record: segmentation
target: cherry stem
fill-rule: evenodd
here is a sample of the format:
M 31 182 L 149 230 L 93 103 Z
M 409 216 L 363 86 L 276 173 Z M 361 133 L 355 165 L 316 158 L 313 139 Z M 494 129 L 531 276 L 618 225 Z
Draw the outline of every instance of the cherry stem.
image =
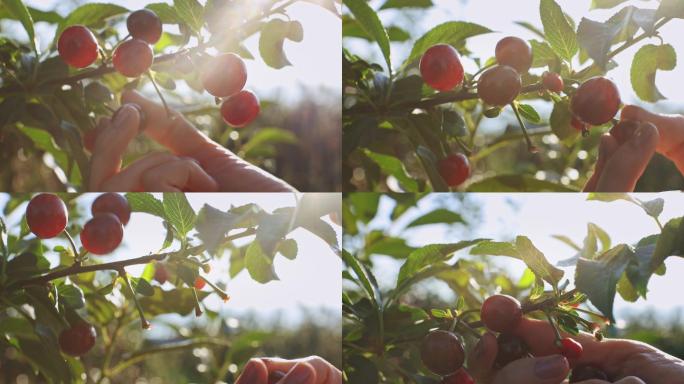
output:
M 214 290 L 217 295 L 219 295 L 224 302 L 229 300 L 231 298 L 228 294 L 213 283 L 204 277 L 200 275 L 201 276 L 197 276 L 204 281 Z
M 559 344 L 562 338 L 558 329 L 551 315 L 548 311 L 544 311 L 545 315 L 546 315 L 547 319 L 551 326 L 555 334 L 556 340 Z
M 519 123 L 528 147 L 528 151 L 532 153 L 538 152 L 538 149 L 533 144 L 528 132 L 525 124 L 519 112 L 518 106 L 515 101 L 511 103 L 511 106 Z
M 118 270 L 119 275 L 125 282 L 129 290 L 139 314 L 141 323 L 143 329 L 149 329 L 151 325 L 144 316 L 144 312 L 138 300 L 135 292 L 132 287 L 124 268 L 123 267 Z
M 146 74 L 150 80 L 153 85 L 156 92 L 160 98 L 161 101 L 165 109 L 168 118 L 172 118 L 172 115 L 170 110 L 165 99 L 158 86 L 154 78 L 149 70 L 146 73 Z
M 195 313 L 196 317 L 197 317 L 201 316 L 203 312 L 200 306 L 199 301 L 200 301 L 197 291 L 194 287 L 190 288 L 192 289 L 193 295 L 195 300 L 194 305 L 195 309 Z
M 74 254 L 75 261 L 74 265 L 79 266 L 81 265 L 81 259 L 78 251 L 74 241 L 72 237 L 66 229 L 63 232 L 69 243 L 72 250 Z

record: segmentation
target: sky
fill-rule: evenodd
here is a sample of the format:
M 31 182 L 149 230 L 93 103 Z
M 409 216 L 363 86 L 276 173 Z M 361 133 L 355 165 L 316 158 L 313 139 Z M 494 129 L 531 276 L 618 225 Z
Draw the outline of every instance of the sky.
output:
M 551 236 L 564 235 L 581 244 L 587 232 L 587 224 L 591 222 L 601 227 L 610 235 L 613 245 L 624 243 L 631 244 L 648 235 L 658 233 L 657 224 L 636 205 L 621 201 L 607 203 L 587 200 L 587 195 L 578 193 L 568 194 L 548 194 L 522 193 L 518 194 L 470 194 L 470 203 L 480 209 L 481 220 L 468 227 L 473 231 L 464 235 L 463 225 L 428 225 L 407 231 L 402 234 L 410 245 L 417 246 L 478 238 L 488 238 L 498 241 L 509 241 L 520 235 L 528 236 L 536 247 L 540 249 L 552 263 L 575 256 L 574 250 Z M 671 293 L 681 290 L 681 278 L 684 274 L 684 259 L 677 257 L 672 257 L 666 260 L 667 272 L 664 276 L 652 276 L 648 287 L 649 292 L 647 301 L 640 300 L 635 303 L 627 303 L 618 296 L 616 300 L 616 312 L 619 319 L 651 307 L 663 314 L 673 314 L 684 309 L 684 299 Z M 649 200 L 659 197 L 665 199 L 665 207 L 661 219 L 663 224 L 674 217 L 681 217 L 684 211 L 684 194 L 677 192 L 632 195 L 641 200 Z M 399 266 L 394 260 L 382 256 L 376 269 L 378 281 L 395 282 Z M 432 195 L 422 200 L 417 208 L 410 210 L 401 220 L 406 224 L 422 214 L 429 212 L 439 206 L 439 195 Z M 520 277 L 525 268 L 522 262 L 501 257 L 498 262 L 516 278 Z M 454 295 L 445 284 L 435 282 L 433 289 L 448 298 Z M 564 268 L 567 277 L 572 278 L 575 268 Z M 402 223 L 395 223 L 391 232 L 396 234 Z M 385 200 L 381 209 L 390 209 L 389 200 Z M 377 221 L 371 225 L 385 226 L 388 222 Z M 468 251 L 456 255 L 466 256 Z
M 231 280 L 228 273 L 228 258 L 212 262 L 212 270 L 207 277 L 211 281 L 227 282 L 227 293 L 232 296 L 228 303 L 224 303 L 215 295 L 211 295 L 205 303 L 210 309 L 219 310 L 226 316 L 237 316 L 250 312 L 263 320 L 280 314 L 287 323 L 295 323 L 301 320 L 301 308 L 307 308 L 311 310 L 323 308 L 341 315 L 341 261 L 322 240 L 306 231 L 297 229 L 289 236 L 298 242 L 299 252 L 297 258 L 291 261 L 277 255 L 274 265 L 281 280 L 263 284 L 253 281 L 245 270 Z M 160 219 L 148 214 L 133 213 L 124 233 L 124 241 L 112 254 L 99 259 L 106 262 L 137 257 L 158 251 L 164 239 L 165 235 Z M 277 194 L 226 194 L 188 194 L 188 200 L 197 212 L 205 203 L 224 211 L 231 207 L 253 203 L 270 212 L 277 208 L 294 206 L 295 195 L 287 193 Z M 89 194 L 80 197 L 78 204 L 84 212 L 88 210 L 97 194 Z M 19 208 L 14 215 L 7 218 L 8 228 L 15 228 L 26 210 Z M 133 266 L 126 269 L 129 274 L 138 277 L 144 266 Z M 0 194 L 0 208 L 7 202 L 7 194 Z M 332 225 L 340 238 L 341 234 L 340 226 Z M 73 235 L 78 246 L 81 246 L 77 235 Z
M 511 35 L 527 39 L 538 39 L 540 38 L 514 22 L 519 21 L 527 21 L 542 29 L 542 25 L 539 13 L 539 0 L 433 0 L 435 6 L 428 10 L 416 10 L 407 12 L 383 11 L 378 14 L 385 25 L 396 24 L 405 28 L 408 24 L 415 29 L 410 31 L 414 39 L 406 43 L 393 43 L 392 52 L 395 68 L 406 58 L 416 39 L 435 26 L 448 21 L 465 21 L 480 24 L 496 32 L 468 39 L 468 47 L 475 55 L 485 60 L 494 56 L 494 47 L 501 38 Z M 657 88 L 669 99 L 655 104 L 642 103 L 660 112 L 677 113 L 684 113 L 684 94 L 681 90 L 681 80 L 684 75 L 684 66 L 679 65 L 672 71 L 659 71 L 656 80 Z M 595 21 L 606 21 L 623 6 L 630 5 L 653 9 L 657 7 L 658 1 L 639 1 L 633 0 L 611 10 L 590 10 L 591 0 L 555 0 L 578 24 L 583 16 Z M 629 73 L 633 56 L 643 44 L 659 44 L 659 40 L 653 38 L 626 51 L 615 58 L 620 67 L 611 71 L 608 76 L 617 83 L 624 103 L 640 102 L 632 90 Z M 681 32 L 684 25 L 684 20 L 674 20 L 660 30 L 664 42 L 671 44 L 677 53 L 684 52 L 684 39 Z M 377 44 L 369 45 L 359 39 L 345 39 L 344 46 L 352 48 L 353 53 L 365 55 L 371 54 L 375 62 L 383 64 Z M 482 128 L 484 132 L 502 131 L 515 118 L 508 107 L 504 115 L 507 119 L 485 119 Z M 548 117 L 551 111 L 550 103 L 532 103 L 542 115 Z M 463 59 L 464 67 L 469 74 L 477 71 L 477 66 L 471 60 Z M 373 5 L 377 10 L 384 0 L 372 0 Z M 540 75 L 543 69 L 533 69 Z
M 293 66 L 278 71 L 267 66 L 259 59 L 247 61 L 248 75 L 247 87 L 257 91 L 261 97 L 277 97 L 284 101 L 296 101 L 304 88 L 313 91 L 324 88 L 336 93 L 341 93 L 341 63 L 340 59 L 341 43 L 341 20 L 328 11 L 316 5 L 304 2 L 299 2 L 289 7 L 289 16 L 294 20 L 298 20 L 302 23 L 304 31 L 304 40 L 300 43 L 286 41 L 285 50 Z M 72 2 L 57 0 L 23 0 L 27 4 L 43 10 L 55 9 L 55 4 L 61 4 L 57 9 L 64 16 L 74 7 Z M 142 1 L 138 0 L 109 0 L 105 3 L 117 4 L 132 10 L 139 9 L 152 2 L 161 2 L 172 3 L 171 0 Z M 37 28 L 43 47 L 54 38 L 55 28 L 40 22 Z M 246 41 L 247 48 L 258 56 L 258 37 L 254 36 Z M 15 24 L 22 37 L 27 36 L 19 24 Z M 106 2 L 98 0 L 89 2 Z M 166 24 L 164 28 L 172 28 Z

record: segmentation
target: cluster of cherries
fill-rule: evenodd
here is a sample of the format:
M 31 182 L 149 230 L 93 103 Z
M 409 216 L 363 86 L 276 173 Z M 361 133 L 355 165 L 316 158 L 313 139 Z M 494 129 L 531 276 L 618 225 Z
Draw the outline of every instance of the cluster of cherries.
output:
M 533 62 L 532 49 L 526 41 L 517 37 L 510 36 L 502 39 L 496 44 L 495 55 L 497 64 L 484 71 L 477 81 L 477 95 L 487 104 L 499 108 L 512 103 L 518 96 L 522 89 L 521 75 L 528 72 Z M 567 89 L 563 79 L 558 73 L 546 71 L 542 76 L 541 85 L 544 90 L 555 93 L 566 91 L 572 93 L 571 107 L 572 117 L 571 125 L 586 134 L 589 125 L 599 126 L 610 122 L 617 114 L 621 105 L 621 101 L 618 89 L 612 81 L 604 77 L 594 77 L 581 84 L 576 90 Z M 419 67 L 422 78 L 428 86 L 439 91 L 450 91 L 462 85 L 464 81 L 465 73 L 457 50 L 449 44 L 438 44 L 427 49 L 420 61 Z M 469 179 L 471 171 L 468 159 L 465 155 L 459 153 L 449 155 L 438 162 L 438 170 L 449 186 L 457 186 Z M 621 145 L 630 139 L 638 128 L 647 122 L 623 121 L 614 126 L 611 133 Z
M 97 197 L 90 208 L 94 217 L 86 223 L 81 231 L 80 238 L 84 249 L 93 254 L 102 255 L 110 253 L 121 243 L 123 236 L 123 226 L 127 224 L 130 218 L 131 210 L 127 200 L 121 195 L 114 193 L 105 193 Z M 68 223 L 68 212 L 65 203 L 56 195 L 48 193 L 43 193 L 31 198 L 26 210 L 26 218 L 30 231 L 40 239 L 51 239 L 63 233 Z M 61 350 L 68 355 L 80 356 L 86 353 L 94 346 L 96 339 L 96 332 L 94 327 L 80 318 L 61 332 L 58 339 Z
M 499 369 L 516 360 L 532 356 L 526 343 L 521 339 L 513 334 L 524 315 L 519 301 L 512 297 L 505 295 L 495 295 L 486 299 L 481 307 L 480 316 L 483 323 L 490 331 L 497 332 L 498 351 L 495 362 L 495 368 Z M 465 352 L 464 345 L 460 337 L 453 332 L 442 330 L 433 330 L 423 339 L 421 347 L 421 358 L 424 366 L 432 372 L 443 377 L 441 384 L 473 384 L 476 383 L 463 367 L 465 360 Z M 573 339 L 568 337 L 556 339 L 556 345 L 558 352 L 572 362 L 576 361 L 581 357 L 583 350 L 582 345 Z M 574 367 L 570 382 L 577 382 L 594 378 L 607 380 L 606 374 L 598 368 L 588 365 Z
M 246 66 L 240 57 L 231 53 L 210 57 L 202 68 L 201 80 L 204 87 L 211 95 L 223 99 L 220 109 L 223 119 L 232 127 L 244 127 L 253 121 L 260 112 L 260 101 L 253 92 L 243 89 L 247 79 Z M 115 49 L 111 60 L 115 70 L 126 77 L 136 78 L 147 72 L 154 62 L 154 55 L 151 46 L 158 42 L 162 33 L 162 22 L 154 12 L 148 9 L 142 9 L 131 13 L 127 19 L 127 27 L 130 38 L 122 42 Z M 93 64 L 97 59 L 101 50 L 95 35 L 86 27 L 81 24 L 67 27 L 60 35 L 57 46 L 60 57 L 68 64 L 77 68 L 84 68 Z
M 82 246 L 90 253 L 97 255 L 104 255 L 110 253 L 119 246 L 123 238 L 123 228 L 129 221 L 131 210 L 127 200 L 118 193 L 106 193 L 99 196 L 93 203 L 91 209 L 93 216 L 84 226 L 80 234 Z M 27 223 L 31 232 L 41 239 L 48 239 L 56 237 L 64 231 L 68 222 L 68 214 L 66 206 L 62 200 L 56 195 L 48 193 L 42 193 L 32 198 L 27 207 L 26 214 Z

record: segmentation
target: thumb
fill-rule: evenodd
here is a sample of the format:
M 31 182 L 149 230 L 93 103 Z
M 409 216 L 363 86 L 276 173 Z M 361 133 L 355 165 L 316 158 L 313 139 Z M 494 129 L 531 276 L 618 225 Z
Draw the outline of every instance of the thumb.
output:
M 517 360 L 505 366 L 496 376 L 492 384 L 557 384 L 562 382 L 567 376 L 570 370 L 568 359 L 560 355 L 552 355 L 548 356 L 535 358 L 528 358 Z
M 656 114 L 649 111 L 638 106 L 634 105 L 627 105 L 622 109 L 621 116 L 621 120 L 630 120 L 651 122 L 653 124 L 657 126 L 669 124 L 669 121 L 672 117 L 666 115 Z
M 268 376 L 268 370 L 264 362 L 259 359 L 251 359 L 245 366 L 241 375 L 237 378 L 236 384 L 267 384 Z
M 312 366 L 304 362 L 300 362 L 295 365 L 286 375 L 286 376 L 279 381 L 278 384 L 316 384 L 316 372 Z

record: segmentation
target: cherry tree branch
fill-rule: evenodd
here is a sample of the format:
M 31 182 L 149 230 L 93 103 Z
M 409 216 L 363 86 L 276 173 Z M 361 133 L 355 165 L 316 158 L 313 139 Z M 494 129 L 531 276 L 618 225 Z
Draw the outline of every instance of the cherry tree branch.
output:
M 205 245 L 200 245 L 182 250 L 148 255 L 130 259 L 107 263 L 90 265 L 85 266 L 76 264 L 66 268 L 57 270 L 38 277 L 19 281 L 15 283 L 18 287 L 23 287 L 31 285 L 41 285 L 53 280 L 73 275 L 90 272 L 109 270 L 119 272 L 127 266 L 145 264 L 154 261 L 161 261 L 168 258 L 181 257 L 185 257 L 200 254 L 206 250 Z M 251 228 L 242 232 L 232 235 L 224 237 L 222 241 L 224 243 L 256 234 L 256 229 Z

